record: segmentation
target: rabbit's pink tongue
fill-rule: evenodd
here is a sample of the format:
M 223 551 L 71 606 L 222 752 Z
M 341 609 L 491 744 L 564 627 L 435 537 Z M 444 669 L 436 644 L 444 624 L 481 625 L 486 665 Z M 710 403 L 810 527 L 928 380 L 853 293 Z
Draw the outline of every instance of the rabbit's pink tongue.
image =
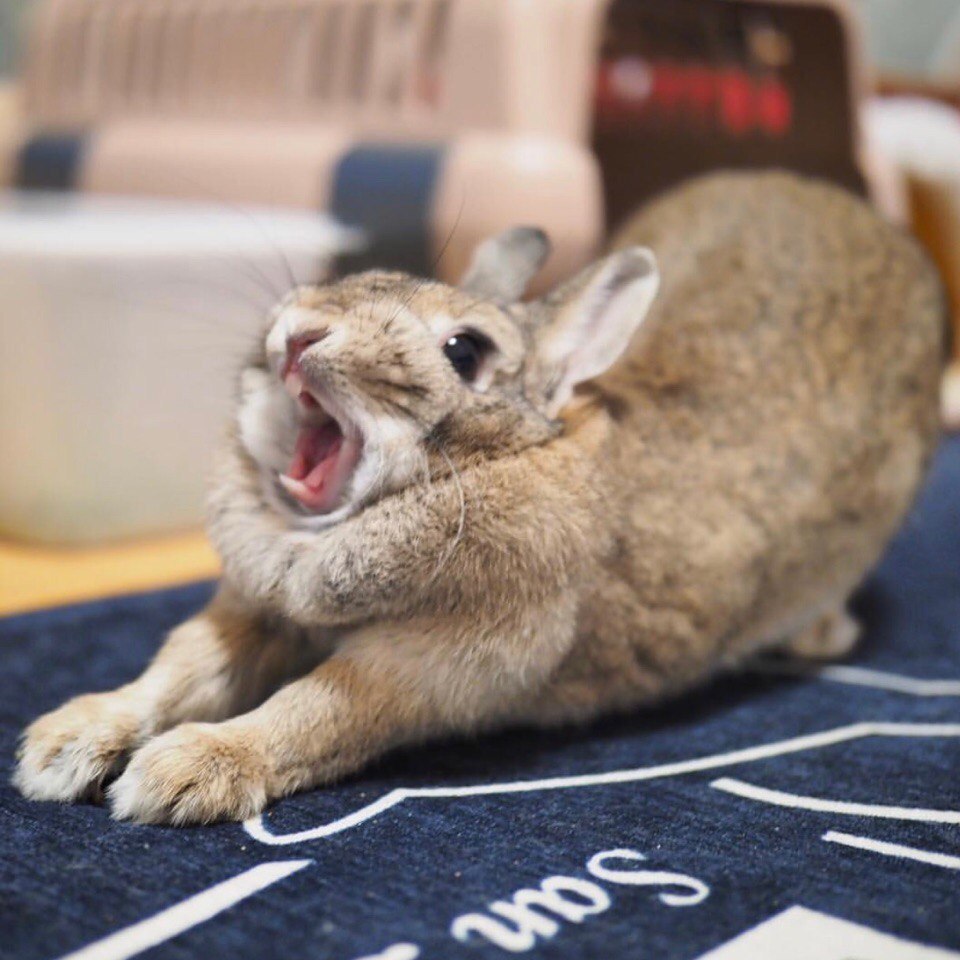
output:
M 359 460 L 360 448 L 359 442 L 344 435 L 336 421 L 331 420 L 320 426 L 303 426 L 298 436 L 294 453 L 286 474 L 280 476 L 280 481 L 289 494 L 305 507 L 316 512 L 327 512 L 335 507 Z

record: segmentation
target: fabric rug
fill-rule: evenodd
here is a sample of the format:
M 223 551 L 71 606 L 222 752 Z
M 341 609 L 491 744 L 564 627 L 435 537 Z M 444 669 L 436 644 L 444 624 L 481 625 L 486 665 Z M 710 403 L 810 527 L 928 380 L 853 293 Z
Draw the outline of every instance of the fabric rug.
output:
M 855 601 L 867 635 L 849 664 L 790 674 L 777 667 L 726 679 L 661 711 L 601 723 L 589 729 L 548 733 L 524 731 L 402 752 L 345 784 L 280 801 L 258 822 L 183 829 L 117 824 L 102 807 L 27 803 L 8 784 L 17 734 L 30 719 L 74 694 L 118 685 L 137 674 L 169 628 L 200 607 L 212 589 L 209 584 L 10 618 L 0 626 L 0 957 L 48 960 L 76 952 L 86 960 L 116 960 L 146 952 L 150 958 L 302 958 L 339 960 L 530 956 L 547 958 L 642 957 L 725 960 L 960 957 L 960 438 L 943 446 L 926 491 L 906 527 Z

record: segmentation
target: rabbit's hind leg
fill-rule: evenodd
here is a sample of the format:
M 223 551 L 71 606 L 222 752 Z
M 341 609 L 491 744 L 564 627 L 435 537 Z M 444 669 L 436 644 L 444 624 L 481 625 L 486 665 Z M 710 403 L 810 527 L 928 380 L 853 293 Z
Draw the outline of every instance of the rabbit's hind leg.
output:
M 781 648 L 783 653 L 799 659 L 812 660 L 830 660 L 843 658 L 850 654 L 856 645 L 861 633 L 860 625 L 842 606 L 820 616 L 785 641 Z

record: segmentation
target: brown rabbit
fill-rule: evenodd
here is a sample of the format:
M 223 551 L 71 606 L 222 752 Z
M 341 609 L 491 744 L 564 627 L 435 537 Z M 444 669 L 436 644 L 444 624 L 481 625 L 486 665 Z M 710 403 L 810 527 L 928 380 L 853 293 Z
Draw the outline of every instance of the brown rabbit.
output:
M 248 817 L 274 798 L 342 777 L 396 744 L 516 722 L 553 723 L 649 704 L 695 684 L 766 645 L 785 644 L 808 653 L 845 652 L 855 636 L 843 602 L 877 557 L 910 505 L 937 439 L 944 308 L 936 276 L 917 246 L 851 195 L 791 176 L 728 174 L 693 182 L 652 205 L 626 229 L 610 255 L 541 301 L 517 302 L 548 250 L 541 232 L 521 228 L 482 244 L 461 289 L 380 271 L 294 292 L 277 308 L 268 337 L 242 372 L 237 418 L 212 485 L 210 531 L 225 566 L 219 593 L 206 610 L 175 630 L 141 678 L 113 692 L 80 697 L 35 722 L 25 733 L 16 781 L 27 797 L 64 800 L 95 794 L 111 775 L 109 797 L 115 817 L 178 823 Z

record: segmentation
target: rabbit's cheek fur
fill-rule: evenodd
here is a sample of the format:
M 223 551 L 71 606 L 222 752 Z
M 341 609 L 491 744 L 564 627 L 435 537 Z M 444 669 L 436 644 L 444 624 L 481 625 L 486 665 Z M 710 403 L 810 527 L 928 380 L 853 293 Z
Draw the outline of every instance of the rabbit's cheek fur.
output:
M 242 374 L 240 387 L 241 397 L 237 419 L 241 441 L 244 447 L 257 464 L 266 470 L 278 473 L 284 470 L 289 462 L 290 454 L 295 444 L 298 430 L 297 417 L 288 397 L 280 385 L 264 370 L 257 368 L 247 368 Z

